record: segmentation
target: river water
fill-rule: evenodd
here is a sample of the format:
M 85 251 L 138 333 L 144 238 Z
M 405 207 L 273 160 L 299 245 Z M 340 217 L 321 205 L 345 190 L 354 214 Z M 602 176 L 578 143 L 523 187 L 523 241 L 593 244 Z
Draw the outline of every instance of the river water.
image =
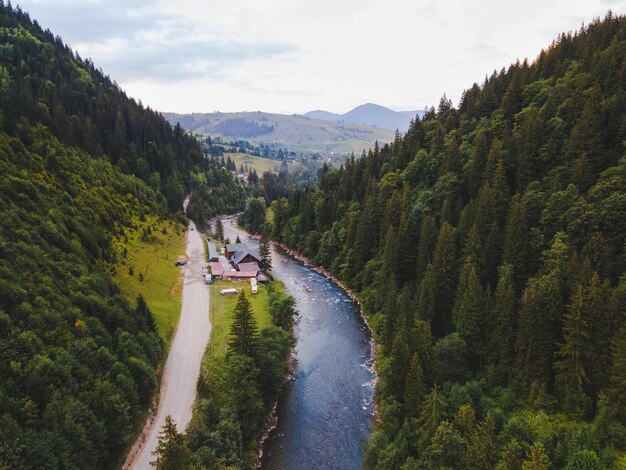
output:
M 264 443 L 262 465 L 264 470 L 293 470 L 326 469 L 348 470 L 361 468 L 365 446 L 372 426 L 374 373 L 371 368 L 370 334 L 354 303 L 341 289 L 321 275 L 279 250 L 275 250 L 272 255 L 273 275 L 284 283 L 289 294 L 295 297 L 299 315 L 294 331 L 297 342 L 296 347 L 295 380 L 288 383 L 278 404 L 278 426 Z M 225 225 L 226 234 L 235 232 L 231 223 Z

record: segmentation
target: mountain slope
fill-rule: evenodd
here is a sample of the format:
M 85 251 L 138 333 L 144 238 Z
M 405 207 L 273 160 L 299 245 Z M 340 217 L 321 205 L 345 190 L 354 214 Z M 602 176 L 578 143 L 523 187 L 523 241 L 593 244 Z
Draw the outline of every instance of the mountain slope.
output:
M 273 236 L 326 267 L 359 293 L 379 347 L 377 398 L 380 420 L 368 448 L 364 468 L 622 468 L 626 457 L 626 252 L 626 17 L 609 15 L 574 34 L 564 34 L 533 63 L 517 63 L 465 91 L 458 110 L 446 100 L 413 124 L 404 138 L 371 150 L 365 158 L 347 160 L 342 168 L 323 172 L 316 191 L 300 191 L 286 203 L 273 202 Z
M 319 120 L 327 121 L 331 121 L 333 122 L 341 120 L 342 115 L 322 110 L 316 110 L 305 113 L 304 116 Z
M 415 119 L 417 115 L 422 116 L 424 112 L 412 111 L 407 111 L 397 112 L 382 106 L 371 103 L 367 103 L 359 106 L 344 114 L 336 114 L 321 110 L 312 111 L 304 114 L 307 117 L 335 122 L 340 121 L 376 127 L 393 131 L 398 130 L 403 133 L 408 129 L 411 121 Z
M 127 255 L 125 241 L 142 229 L 141 238 L 148 244 L 152 231 L 165 226 L 176 227 L 182 221 L 181 202 L 187 191 L 207 193 L 212 182 L 220 187 L 212 197 L 195 203 L 195 211 L 210 216 L 212 207 L 238 207 L 242 201 L 224 200 L 241 188 L 228 173 L 205 160 L 197 142 L 178 127 L 173 129 L 160 115 L 127 98 L 124 92 L 90 62 L 82 60 L 49 31 L 32 22 L 26 13 L 0 2 L 0 273 L 0 468 L 117 468 L 138 421 L 144 416 L 157 385 L 157 369 L 162 359 L 163 346 L 146 300 L 123 297 L 112 275 Z M 143 273 L 133 273 L 127 264 L 124 269 L 144 283 Z
M 342 117 L 345 121 L 359 123 L 357 124 L 371 125 L 393 130 L 399 129 L 402 133 L 408 129 L 410 122 L 410 118 L 384 107 L 370 103 L 361 105 L 346 113 Z
M 188 130 L 206 135 L 226 137 L 230 139 L 243 139 L 255 143 L 262 143 L 274 145 L 293 151 L 306 154 L 318 153 L 324 155 L 334 154 L 345 155 L 351 153 L 361 154 L 363 150 L 370 147 L 376 142 L 391 142 L 395 134 L 389 130 L 354 124 L 323 121 L 298 115 L 287 115 L 259 112 L 243 112 L 241 113 L 205 113 L 186 114 L 162 113 L 172 125 L 179 123 Z M 242 134 L 224 134 L 224 129 L 236 131 L 238 128 Z M 253 136 L 248 133 L 251 129 Z

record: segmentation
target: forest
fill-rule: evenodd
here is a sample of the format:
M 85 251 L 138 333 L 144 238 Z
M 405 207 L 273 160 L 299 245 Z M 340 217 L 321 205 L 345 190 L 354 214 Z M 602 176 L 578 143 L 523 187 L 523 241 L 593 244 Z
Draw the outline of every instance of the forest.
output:
M 194 418 L 185 435 L 172 432 L 163 439 L 163 452 L 158 456 L 165 460 L 161 468 L 174 469 L 199 468 L 215 469 L 238 468 L 252 468 L 256 461 L 258 437 L 265 424 L 266 417 L 279 397 L 289 371 L 288 359 L 295 341 L 291 330 L 297 314 L 294 298 L 279 291 L 273 282 L 267 285 L 269 292 L 269 308 L 272 324 L 259 330 L 252 307 L 242 290 L 233 313 L 233 322 L 229 333 L 228 350 L 225 355 L 214 357 L 204 365 L 198 384 L 198 398 L 194 411 Z
M 562 34 L 533 61 L 517 62 L 466 90 L 457 108 L 445 97 L 392 142 L 346 160 L 340 168 L 323 168 L 317 185 L 271 201 L 272 222 L 255 219 L 261 230 L 307 256 L 345 281 L 361 298 L 378 346 L 377 422 L 363 462 L 366 469 L 589 469 L 624 468 L 626 461 L 626 18 L 610 13 L 575 32 Z
M 241 118 L 231 118 L 219 122 L 215 127 L 216 132 L 226 137 L 252 138 L 261 135 L 271 133 L 275 129 L 273 125 L 262 124 L 260 125 L 255 122 Z
M 238 181 L 202 154 L 199 143 L 176 125 L 173 129 L 161 115 L 128 98 L 120 88 L 88 60 L 84 60 L 24 12 L 0 2 L 0 469 L 117 468 L 146 413 L 157 385 L 164 349 L 145 298 L 123 298 L 112 276 L 119 253 L 113 248 L 112 239 L 121 240 L 146 217 L 183 221 L 182 202 L 185 195 L 192 193 L 192 209 L 208 217 L 219 211 L 231 211 L 240 206 Z M 213 193 L 209 203 L 202 196 Z

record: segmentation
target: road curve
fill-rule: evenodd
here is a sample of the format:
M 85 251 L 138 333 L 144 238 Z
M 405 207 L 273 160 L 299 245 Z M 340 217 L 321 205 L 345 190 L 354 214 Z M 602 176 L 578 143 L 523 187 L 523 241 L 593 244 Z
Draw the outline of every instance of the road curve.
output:
M 149 464 L 156 459 L 152 453 L 156 449 L 159 434 L 165 422 L 166 416 L 170 415 L 176 424 L 179 432 L 184 431 L 190 422 L 192 415 L 192 407 L 196 394 L 196 387 L 203 355 L 210 337 L 211 327 L 209 316 L 209 291 L 201 274 L 201 267 L 205 260 L 202 236 L 195 228 L 195 224 L 191 220 L 187 234 L 187 246 L 186 253 L 189 259 L 184 269 L 184 281 L 181 314 L 174 338 L 171 345 L 161 381 L 158 409 L 155 419 L 146 427 L 129 454 L 123 469 L 142 470 L 154 468 Z

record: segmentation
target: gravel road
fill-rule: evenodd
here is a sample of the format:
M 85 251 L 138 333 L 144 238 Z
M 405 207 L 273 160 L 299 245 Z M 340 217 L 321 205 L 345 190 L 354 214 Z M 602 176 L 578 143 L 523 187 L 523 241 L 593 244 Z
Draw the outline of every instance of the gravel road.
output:
M 184 269 L 184 282 L 181 314 L 175 336 L 171 345 L 161 382 L 159 403 L 156 418 L 148 423 L 129 455 L 123 469 L 143 470 L 154 468 L 149 464 L 156 459 L 152 454 L 157 445 L 159 434 L 165 422 L 166 415 L 170 415 L 176 424 L 179 432 L 184 431 L 190 422 L 192 415 L 192 407 L 196 394 L 196 386 L 200 370 L 201 361 L 210 336 L 211 328 L 209 317 L 209 290 L 201 274 L 201 267 L 205 260 L 202 236 L 195 228 L 195 224 L 191 221 L 187 234 L 187 255 L 189 260 Z

